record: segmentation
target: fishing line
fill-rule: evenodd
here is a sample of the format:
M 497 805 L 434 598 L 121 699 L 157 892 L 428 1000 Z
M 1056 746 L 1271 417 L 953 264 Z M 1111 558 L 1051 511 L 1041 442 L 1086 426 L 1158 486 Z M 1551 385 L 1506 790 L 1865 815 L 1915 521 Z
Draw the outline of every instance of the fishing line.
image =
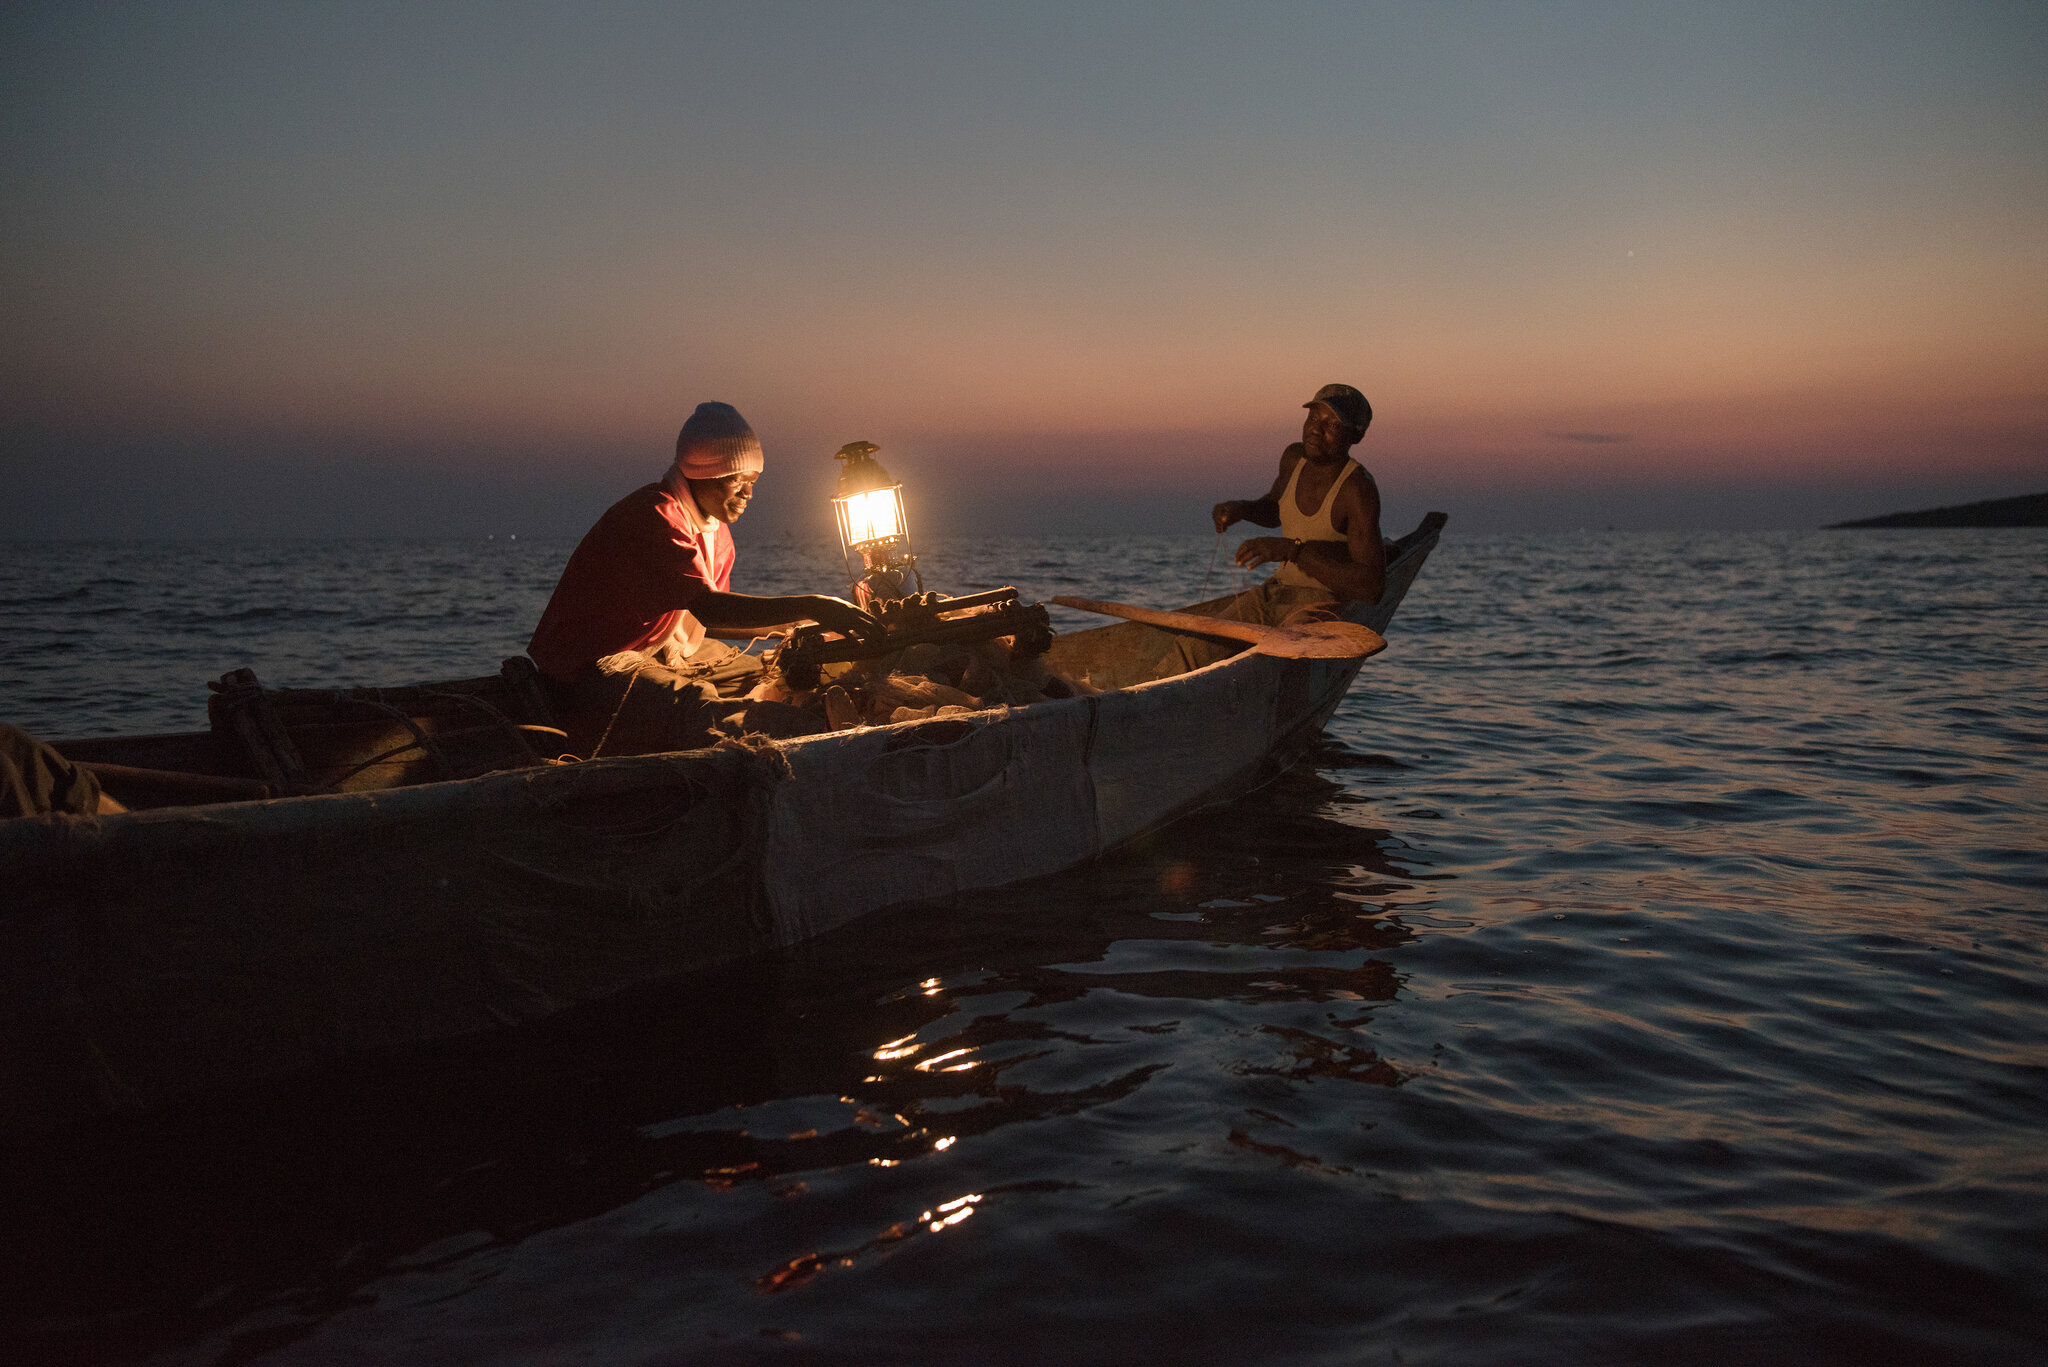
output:
M 628 697 L 641 670 L 655 662 L 650 659 L 642 661 L 634 665 L 627 678 L 626 685 L 613 712 L 597 742 L 590 752 L 590 758 L 595 760 L 623 711 Z
M 1213 548 L 1211 557 L 1207 567 L 1199 596 L 1199 601 L 1206 601 L 1210 580 L 1225 539 L 1225 532 L 1219 531 Z

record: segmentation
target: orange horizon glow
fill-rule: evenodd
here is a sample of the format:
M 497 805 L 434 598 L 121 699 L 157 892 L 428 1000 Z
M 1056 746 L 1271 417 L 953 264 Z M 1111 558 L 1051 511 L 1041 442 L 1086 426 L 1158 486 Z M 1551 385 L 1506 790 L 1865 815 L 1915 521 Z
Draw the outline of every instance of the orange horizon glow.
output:
M 760 431 L 772 462 L 821 460 L 852 438 L 964 487 L 1009 480 L 1105 491 L 1260 483 L 1316 386 L 1336 379 L 1362 388 L 1378 416 L 1358 455 L 1388 481 L 1504 493 L 1554 483 L 2048 481 L 2048 125 L 2033 79 L 2048 23 L 2016 14 L 1841 16 L 1710 24 L 1563 1 L 1541 20 L 1512 6 L 1449 14 L 1370 4 L 1342 17 L 1231 11 L 1164 44 L 1154 25 L 1103 12 L 817 18 L 799 34 L 759 16 L 707 11 L 473 33 L 447 16 L 389 14 L 376 25 L 230 5 L 213 21 L 155 10 L 100 25 L 52 10 L 0 48 L 14 118 L 0 132 L 0 161 L 19 190 L 0 211 L 0 384 L 12 466 L 103 443 L 254 454 L 607 481 L 638 461 L 657 471 L 680 420 L 704 398 L 733 402 Z M 73 489 L 43 470 L 51 500 L 88 500 L 92 470 Z M 1118 59 L 1105 65 L 1071 42 L 1076 25 Z

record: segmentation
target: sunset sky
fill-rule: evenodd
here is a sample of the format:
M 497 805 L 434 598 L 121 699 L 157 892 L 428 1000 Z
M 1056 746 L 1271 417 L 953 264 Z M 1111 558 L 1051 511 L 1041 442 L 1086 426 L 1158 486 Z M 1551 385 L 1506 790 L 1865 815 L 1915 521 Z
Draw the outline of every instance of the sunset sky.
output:
M 0 536 L 574 532 L 666 463 L 679 422 L 701 398 L 731 401 L 755 423 L 770 455 L 754 525 L 822 534 L 835 447 L 876 440 L 932 532 L 1201 528 L 1210 501 L 1261 492 L 1318 384 L 1356 383 L 1379 415 L 1358 453 L 1381 479 L 1392 528 L 1440 506 L 1464 529 L 1789 526 L 2048 488 L 2048 5 L 1743 3 L 1036 4 L 9 4 L 0 23 Z

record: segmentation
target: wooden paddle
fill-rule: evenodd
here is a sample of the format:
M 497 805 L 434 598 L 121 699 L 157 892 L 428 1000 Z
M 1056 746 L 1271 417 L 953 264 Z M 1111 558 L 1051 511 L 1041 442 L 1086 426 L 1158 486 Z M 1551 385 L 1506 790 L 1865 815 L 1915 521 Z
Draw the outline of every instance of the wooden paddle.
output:
M 1050 600 L 1061 606 L 1123 618 L 1171 630 L 1251 643 L 1256 652 L 1289 659 L 1348 659 L 1369 657 L 1386 647 L 1382 636 L 1364 626 L 1340 620 L 1310 622 L 1286 628 L 1180 612 L 1154 610 L 1123 604 L 1058 595 Z

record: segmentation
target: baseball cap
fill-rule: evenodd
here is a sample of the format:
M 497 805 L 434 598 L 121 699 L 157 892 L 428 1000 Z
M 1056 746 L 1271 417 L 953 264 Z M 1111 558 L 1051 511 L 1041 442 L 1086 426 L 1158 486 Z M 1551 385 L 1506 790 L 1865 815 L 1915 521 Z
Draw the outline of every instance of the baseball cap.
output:
M 1360 391 L 1346 384 L 1332 383 L 1323 385 L 1303 408 L 1319 403 L 1327 405 L 1345 422 L 1361 433 L 1368 428 L 1372 418 L 1370 405 Z

